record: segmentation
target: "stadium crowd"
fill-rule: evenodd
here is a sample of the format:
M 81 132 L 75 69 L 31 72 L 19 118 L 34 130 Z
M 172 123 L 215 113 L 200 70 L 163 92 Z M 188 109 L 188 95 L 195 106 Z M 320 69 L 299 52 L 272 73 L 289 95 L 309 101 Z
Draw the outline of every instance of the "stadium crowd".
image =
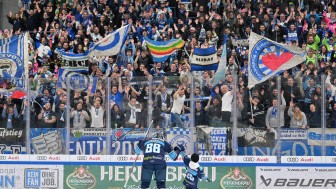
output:
M 321 126 L 322 103 L 326 101 L 328 116 L 327 127 L 336 128 L 336 47 L 335 43 L 336 31 L 336 0 L 265 0 L 196 0 L 190 1 L 176 0 L 36 0 L 21 0 L 18 10 L 10 10 L 7 15 L 8 22 L 14 26 L 0 31 L 0 38 L 5 38 L 25 32 L 29 32 L 29 74 L 30 83 L 34 100 L 31 110 L 31 127 L 64 128 L 68 115 L 71 119 L 71 128 L 106 128 L 106 110 L 110 108 L 110 128 L 131 127 L 141 128 L 148 126 L 147 119 L 150 109 L 156 127 L 185 127 L 189 117 L 194 117 L 195 125 L 208 125 L 216 127 L 231 127 L 233 118 L 232 114 L 233 106 L 237 106 L 238 127 L 275 128 L 278 124 L 276 116 L 280 115 L 280 126 L 290 128 L 316 128 Z M 284 71 L 281 75 L 281 91 L 278 91 L 277 82 L 275 77 L 250 89 L 247 88 L 249 46 L 234 45 L 236 39 L 248 39 L 252 31 L 277 42 L 306 49 L 308 54 L 306 61 L 292 69 Z M 89 67 L 89 75 L 99 77 L 96 93 L 76 90 L 67 95 L 65 89 L 56 87 L 58 70 L 67 64 L 58 54 L 60 50 L 76 54 L 85 52 L 91 45 L 117 29 L 128 24 L 132 25 L 124 45 L 119 55 L 100 58 L 92 57 L 84 64 Z M 227 68 L 225 81 L 213 83 L 215 72 L 211 70 L 199 72 L 191 71 L 189 56 L 195 47 L 204 47 L 215 46 L 220 60 L 224 42 L 227 48 Z M 24 127 L 26 118 L 24 114 L 28 101 L 20 99 L 12 99 L 10 95 L 1 94 L 2 101 L 0 106 L 2 127 L 11 128 Z M 154 62 L 149 52 L 143 43 L 145 37 L 158 41 L 165 41 L 175 38 L 181 38 L 186 42 L 183 48 L 179 49 L 164 62 Z M 237 103 L 233 103 L 235 74 L 239 77 L 236 88 Z M 326 83 L 326 99 L 321 98 L 321 84 Z M 10 88 L 10 81 L 2 80 L 1 88 Z M 111 80 L 111 90 L 107 89 L 108 76 Z M 70 115 L 65 114 L 66 107 L 70 107 Z M 151 93 L 154 103 L 147 102 Z M 281 96 L 281 102 L 278 102 L 277 94 Z M 323 73 L 327 80 L 321 80 Z M 71 103 L 66 104 L 68 96 Z M 148 86 L 148 80 L 154 81 Z M 110 97 L 107 102 L 108 92 Z

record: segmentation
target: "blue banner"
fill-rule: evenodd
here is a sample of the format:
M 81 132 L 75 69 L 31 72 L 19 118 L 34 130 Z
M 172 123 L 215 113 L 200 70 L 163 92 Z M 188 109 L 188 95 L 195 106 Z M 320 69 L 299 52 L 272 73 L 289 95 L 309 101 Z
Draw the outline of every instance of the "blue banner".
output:
M 282 157 L 283 156 L 322 156 L 321 146 L 314 146 L 308 145 L 308 141 L 281 141 L 281 146 L 280 146 L 278 142 L 275 147 L 239 147 L 238 150 L 238 154 L 240 155 L 263 156 L 268 156 L 277 155 L 278 151 L 278 148 L 281 147 L 280 151 Z M 336 154 L 335 146 L 326 146 L 326 156 L 335 156 Z
M 32 154 L 65 154 L 65 147 L 66 129 L 62 128 L 32 128 L 30 131 L 30 137 Z
M 126 128 L 122 130 L 118 129 L 112 130 L 110 144 L 107 144 L 106 139 L 106 129 L 102 129 L 86 128 L 88 129 L 76 130 L 72 130 L 70 136 L 71 134 L 70 141 L 70 154 L 85 155 L 94 155 L 99 154 L 103 155 L 106 153 L 106 149 L 110 148 L 112 155 L 134 155 L 133 151 L 134 147 L 138 142 L 139 140 L 143 140 L 146 134 L 147 129 L 141 130 L 142 129 L 137 130 L 133 130 L 129 128 Z

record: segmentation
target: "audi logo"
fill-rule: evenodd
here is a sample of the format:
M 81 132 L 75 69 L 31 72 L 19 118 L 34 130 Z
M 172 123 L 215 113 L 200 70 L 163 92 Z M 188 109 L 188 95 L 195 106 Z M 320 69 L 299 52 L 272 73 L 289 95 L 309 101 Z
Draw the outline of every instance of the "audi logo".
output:
M 201 161 L 212 161 L 212 158 L 210 157 L 201 157 Z
M 332 158 L 332 162 L 336 162 L 336 158 Z
M 298 162 L 299 160 L 299 158 L 292 157 L 288 157 L 287 160 L 287 162 Z
M 45 156 L 37 156 L 37 160 L 47 160 L 47 157 Z
M 0 160 L 6 160 L 6 156 L 0 156 Z
M 128 159 L 128 157 L 124 156 L 121 156 L 117 157 L 117 160 L 120 161 L 127 161 Z
M 87 160 L 87 157 L 85 156 L 79 156 L 78 155 L 77 160 Z
M 243 160 L 245 162 L 254 162 L 255 158 L 253 157 L 244 157 Z

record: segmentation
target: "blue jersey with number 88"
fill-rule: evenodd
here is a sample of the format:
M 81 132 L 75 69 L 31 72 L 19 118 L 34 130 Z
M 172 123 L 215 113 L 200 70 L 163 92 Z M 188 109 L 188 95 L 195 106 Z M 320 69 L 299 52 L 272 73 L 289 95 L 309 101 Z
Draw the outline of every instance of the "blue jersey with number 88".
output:
M 174 160 L 177 158 L 178 154 L 174 151 L 169 143 L 161 139 L 155 138 L 151 139 L 147 139 L 142 141 L 135 147 L 135 151 L 138 155 L 142 153 L 143 151 L 144 155 L 143 164 L 166 164 L 165 158 L 165 154 L 168 153 L 169 157 Z

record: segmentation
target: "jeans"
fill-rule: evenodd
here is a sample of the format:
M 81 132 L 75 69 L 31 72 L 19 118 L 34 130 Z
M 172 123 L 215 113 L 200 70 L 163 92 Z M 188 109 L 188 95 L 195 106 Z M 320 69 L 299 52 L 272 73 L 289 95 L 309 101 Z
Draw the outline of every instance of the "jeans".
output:
M 173 113 L 171 113 L 171 121 L 172 125 L 174 123 L 176 123 L 178 127 L 184 128 L 184 124 L 181 119 L 179 114 Z

